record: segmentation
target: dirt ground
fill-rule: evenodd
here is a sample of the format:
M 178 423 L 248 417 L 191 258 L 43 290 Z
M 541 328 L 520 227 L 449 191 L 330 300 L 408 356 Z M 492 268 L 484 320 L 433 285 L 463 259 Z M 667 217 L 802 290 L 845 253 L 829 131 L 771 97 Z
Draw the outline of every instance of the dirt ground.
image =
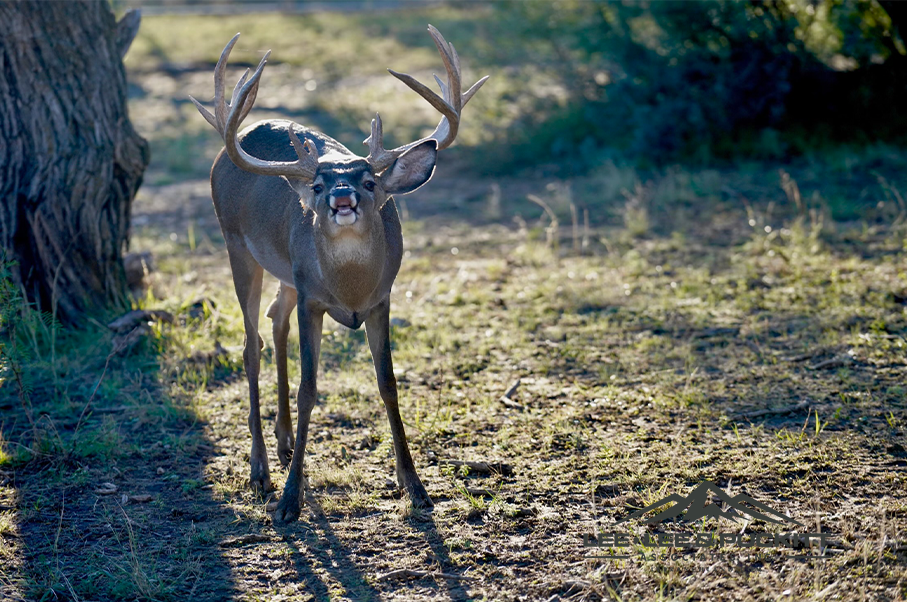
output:
M 898 189 L 902 154 L 886 151 L 850 159 L 846 169 L 824 162 L 688 171 L 678 168 L 642 173 L 610 164 L 585 177 L 559 181 L 540 172 L 493 178 L 476 176 L 462 155 L 442 156 L 434 181 L 401 202 L 407 253 L 392 296 L 394 358 L 403 415 L 417 468 L 436 506 L 432 512 L 412 509 L 393 483 L 393 448 L 363 333 L 325 321 L 319 384 L 306 468 L 311 486 L 299 522 L 275 525 L 265 508 L 269 500 L 249 491 L 248 391 L 242 368 L 242 323 L 205 177 L 172 169 L 173 154 L 153 164 L 133 211 L 132 251 L 150 251 L 154 268 L 141 307 L 171 311 L 175 323 L 153 322 L 135 343 L 120 351 L 103 324 L 87 336 L 52 335 L 57 347 L 35 344 L 25 393 L 8 379 L 0 390 L 0 599 L 11 600 L 904 600 L 907 590 L 907 213 Z M 748 516 L 651 525 L 627 515 L 671 495 L 688 496 L 702 480 L 749 498 L 802 524 L 774 524 Z M 823 533 L 826 545 L 767 548 L 730 544 L 707 548 L 588 547 L 589 537 L 619 530 L 633 536 L 716 531 L 740 534 Z M 191 90 L 201 71 L 138 75 L 135 118 L 150 139 L 163 111 L 183 115 L 186 104 L 173 91 Z M 276 379 L 268 320 L 263 318 L 262 398 L 272 478 L 280 494 L 284 479 L 271 432 L 276 409 Z M 188 140 L 186 160 L 204 164 L 216 150 L 206 138 Z M 857 217 L 835 220 L 830 209 L 839 198 L 858 199 Z M 298 381 L 298 339 L 290 342 L 291 390 Z M 554 227 L 528 194 L 541 196 L 560 220 Z M 799 185 L 796 200 L 779 167 Z
M 103 449 L 76 457 L 49 457 L 3 468 L 8 562 L 4 572 L 4 599 L 353 599 L 711 599 L 903 599 L 905 591 L 904 305 L 904 253 L 885 227 L 850 245 L 846 230 L 809 257 L 809 247 L 746 232 L 746 214 L 729 205 L 712 220 L 729 226 L 687 241 L 649 236 L 592 245 L 583 256 L 563 248 L 558 254 L 519 229 L 411 215 L 407 258 L 395 289 L 395 356 L 405 420 L 420 473 L 437 505 L 433 512 L 415 512 L 387 482 L 393 475 L 392 449 L 362 333 L 326 326 L 319 404 L 313 416 L 308 472 L 313 488 L 299 523 L 273 524 L 261 500 L 246 490 L 249 437 L 245 424 L 248 402 L 240 365 L 241 326 L 204 181 L 145 189 L 136 205 L 137 242 L 156 243 L 158 305 L 177 311 L 202 296 L 217 304 L 201 322 L 164 328 L 158 354 L 115 357 L 120 391 L 90 413 Z M 702 479 L 750 496 L 830 537 L 822 560 L 795 560 L 793 550 L 754 551 L 736 546 L 625 560 L 588 559 L 582 536 L 610 530 L 633 510 L 673 493 L 685 495 Z M 229 357 L 207 367 L 185 359 L 211 350 L 214 338 L 224 342 Z M 780 532 L 775 525 L 721 521 L 706 528 L 744 532 Z M 267 347 L 264 371 L 265 415 L 272 421 L 274 376 Z M 444 464 L 444 459 L 489 463 L 488 472 Z M 17 432 L 13 400 L 5 405 L 5 434 Z M 633 534 L 683 529 L 630 523 Z M 195 224 L 194 252 L 183 239 L 187 224 Z M 507 405 L 498 400 L 517 378 L 521 382 Z M 278 487 L 282 478 L 272 445 L 271 465 Z M 76 428 L 64 418 L 50 417 L 58 430 Z M 440 177 L 433 196 L 454 185 Z

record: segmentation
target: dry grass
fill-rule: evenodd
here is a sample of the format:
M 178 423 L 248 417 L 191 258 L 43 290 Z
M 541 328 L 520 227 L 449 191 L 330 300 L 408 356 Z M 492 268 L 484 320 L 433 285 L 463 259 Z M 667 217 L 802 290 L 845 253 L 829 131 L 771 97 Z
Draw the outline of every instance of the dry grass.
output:
M 30 398 L 48 445 L 36 450 L 26 413 L 8 382 L 0 406 L 0 511 L 0 598 L 14 600 L 352 599 L 901 600 L 907 595 L 905 464 L 907 291 L 905 218 L 891 204 L 865 212 L 859 222 L 833 222 L 828 199 L 862 195 L 868 207 L 887 193 L 854 170 L 845 179 L 832 166 L 806 163 L 785 167 L 800 184 L 800 205 L 786 197 L 774 167 L 646 174 L 612 164 L 565 187 L 534 174 L 491 181 L 466 176 L 442 157 L 436 181 L 406 200 L 406 256 L 392 296 L 393 315 L 406 321 L 393 331 L 394 356 L 405 423 L 418 468 L 437 506 L 432 514 L 414 510 L 391 488 L 393 452 L 364 337 L 327 321 L 307 465 L 312 489 L 298 524 L 273 526 L 262 499 L 248 491 L 247 389 L 241 369 L 242 323 L 206 184 L 191 169 L 175 178 L 158 162 L 159 184 L 146 186 L 135 203 L 133 249 L 153 251 L 157 268 L 145 305 L 183 315 L 202 296 L 216 305 L 203 319 L 156 327 L 141 346 L 113 360 L 83 425 L 76 421 L 110 351 L 110 336 L 100 331 L 58 347 L 66 356 L 55 369 L 41 356 L 30 360 L 40 376 Z M 583 534 L 610 528 L 629 512 L 675 492 L 684 496 L 702 479 L 742 492 L 830 535 L 829 559 L 817 562 L 733 547 L 717 558 L 702 550 L 654 560 L 597 561 L 584 558 Z M 141 83 L 150 93 L 133 104 L 138 124 L 157 123 L 150 97 L 172 98 L 155 70 L 145 64 Z M 274 421 L 276 398 L 272 343 L 263 317 L 266 344 L 262 375 L 265 423 Z M 575 253 L 569 203 L 592 213 L 587 243 Z M 508 463 L 511 475 L 453 469 L 438 458 Z M 525 200 L 528 192 L 542 198 L 560 222 L 549 245 L 541 210 Z M 461 576 L 378 580 L 396 569 Z M 218 340 L 229 354 L 211 365 L 187 360 L 212 350 Z M 740 414 L 804 402 L 799 410 L 747 419 Z M 199 166 L 218 150 L 206 133 L 199 135 Z M 272 478 L 279 489 L 285 477 L 270 440 Z M 517 410 L 498 400 L 517 377 Z M 177 22 L 160 22 L 148 30 L 179 36 Z M 291 340 L 291 383 L 299 378 L 295 336 Z M 118 487 L 113 496 L 96 493 L 103 482 Z M 746 532 L 772 530 L 756 522 Z

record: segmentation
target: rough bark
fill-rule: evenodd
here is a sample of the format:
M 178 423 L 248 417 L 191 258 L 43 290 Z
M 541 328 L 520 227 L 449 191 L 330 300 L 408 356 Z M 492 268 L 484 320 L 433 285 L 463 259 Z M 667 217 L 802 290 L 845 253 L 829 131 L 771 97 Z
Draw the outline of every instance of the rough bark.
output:
M 106 1 L 84 0 L 57 2 L 28 1 L 0 2 L 0 249 L 7 259 L 16 260 L 11 276 L 22 286 L 29 300 L 46 310 L 54 310 L 63 323 L 78 324 L 88 315 L 126 306 L 127 285 L 121 257 L 128 240 L 131 204 L 149 159 L 148 145 L 134 130 L 127 116 L 126 77 L 122 59 L 138 28 L 138 14 L 128 15 L 118 25 Z

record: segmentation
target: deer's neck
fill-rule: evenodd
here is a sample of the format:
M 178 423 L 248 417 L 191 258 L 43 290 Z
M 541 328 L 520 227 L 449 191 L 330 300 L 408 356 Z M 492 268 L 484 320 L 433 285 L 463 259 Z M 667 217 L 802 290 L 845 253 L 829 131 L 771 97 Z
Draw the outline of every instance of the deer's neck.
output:
M 318 246 L 319 263 L 324 277 L 324 281 L 328 283 L 333 295 L 351 311 L 360 311 L 366 308 L 382 278 L 386 252 L 385 238 L 379 224 L 373 224 L 362 232 L 341 231 L 339 235 L 331 237 L 322 232 Z

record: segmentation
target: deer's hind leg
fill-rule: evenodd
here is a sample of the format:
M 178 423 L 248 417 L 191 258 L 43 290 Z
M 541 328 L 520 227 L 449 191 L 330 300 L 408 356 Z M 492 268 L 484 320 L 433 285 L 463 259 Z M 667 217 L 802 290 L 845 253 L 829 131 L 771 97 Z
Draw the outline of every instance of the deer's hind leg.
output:
M 228 253 L 237 297 L 243 314 L 245 334 L 243 361 L 249 387 L 250 410 L 248 423 L 252 439 L 252 445 L 250 455 L 250 486 L 263 493 L 271 490 L 267 453 L 264 443 L 261 425 L 259 390 L 260 358 L 263 342 L 258 332 L 259 315 L 262 287 L 263 269 L 243 244 L 227 238 Z
M 274 431 L 278 444 L 278 457 L 282 466 L 286 467 L 291 461 L 295 444 L 292 420 L 290 415 L 287 361 L 288 338 L 290 327 L 290 317 L 297 304 L 297 291 L 284 283 L 280 283 L 276 299 L 270 304 L 266 315 L 271 318 L 277 368 L 278 406 L 277 417 Z

